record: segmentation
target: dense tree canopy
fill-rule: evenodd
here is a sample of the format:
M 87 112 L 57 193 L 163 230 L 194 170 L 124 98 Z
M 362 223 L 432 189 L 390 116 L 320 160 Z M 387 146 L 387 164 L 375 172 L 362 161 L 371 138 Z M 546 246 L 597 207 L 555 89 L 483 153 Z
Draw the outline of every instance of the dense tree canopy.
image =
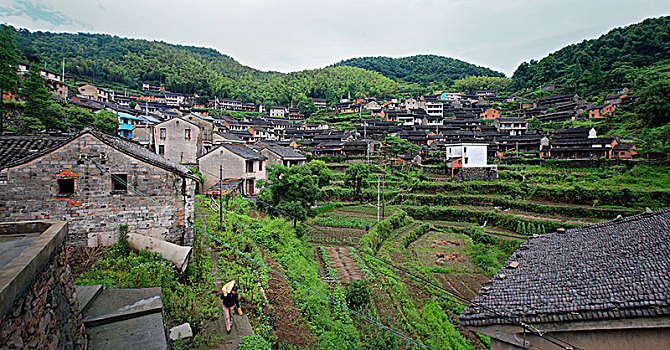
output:
M 268 204 L 300 220 L 304 220 L 313 215 L 313 211 L 311 208 L 320 197 L 321 193 L 321 187 L 329 185 L 332 175 L 330 171 L 322 161 L 312 161 L 304 165 L 289 167 L 281 165 L 272 165 L 268 166 L 268 181 L 266 181 L 258 197 L 261 205 Z
M 651 127 L 667 125 L 670 121 L 670 78 L 653 83 L 643 90 L 640 94 L 636 111 L 639 118 L 644 121 L 646 125 Z
M 436 83 L 443 88 L 451 86 L 455 80 L 461 79 L 470 76 L 504 77 L 504 74 L 487 68 L 478 66 L 456 59 L 435 55 L 416 55 L 414 56 L 400 58 L 380 57 L 367 57 L 348 59 L 335 64 L 335 66 L 348 66 L 361 68 L 372 71 L 378 72 L 387 77 L 399 82 L 426 84 L 431 83 Z
M 322 69 L 308 70 L 286 74 L 275 72 L 263 72 L 242 65 L 230 57 L 212 49 L 122 38 L 116 36 L 80 33 L 76 34 L 62 33 L 32 32 L 22 29 L 15 32 L 17 45 L 24 59 L 31 59 L 46 63 L 48 67 L 60 71 L 62 59 L 66 61 L 66 75 L 107 85 L 140 89 L 143 82 L 164 86 L 169 91 L 187 93 L 197 93 L 207 98 L 226 97 L 261 104 L 283 104 L 288 106 L 308 103 L 308 97 L 326 98 L 331 102 L 349 93 L 354 96 L 383 95 L 397 91 L 397 83 L 377 73 L 351 67 L 330 67 Z M 35 50 L 40 54 L 37 58 L 34 54 Z
M 650 66 L 660 61 L 670 59 L 670 16 L 647 20 L 627 27 L 614 29 L 597 39 L 587 40 L 580 43 L 567 46 L 551 54 L 539 61 L 533 60 L 521 64 L 514 73 L 510 88 L 514 91 L 525 89 L 537 89 L 547 83 L 556 83 L 571 91 L 579 93 L 591 92 L 606 89 L 614 89 L 631 84 L 631 71 L 639 67 Z

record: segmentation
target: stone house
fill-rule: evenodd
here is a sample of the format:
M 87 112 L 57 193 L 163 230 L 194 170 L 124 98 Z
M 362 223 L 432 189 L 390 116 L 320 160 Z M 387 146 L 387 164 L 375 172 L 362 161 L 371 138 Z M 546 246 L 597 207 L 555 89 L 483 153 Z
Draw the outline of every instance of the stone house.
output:
M 657 211 L 648 210 L 644 213 L 607 222 L 545 234 L 531 239 L 520 247 L 484 287 L 460 316 L 461 324 L 471 330 L 491 337 L 491 349 L 543 349 L 547 350 L 572 348 L 602 350 L 633 349 L 667 349 L 670 339 L 670 280 L 667 275 L 670 264 L 670 208 Z M 545 339 L 571 344 L 567 347 L 552 344 Z M 530 333 L 530 326 L 546 338 Z
M 283 165 L 288 167 L 305 164 L 307 160 L 304 155 L 291 149 L 287 147 L 273 146 L 269 146 L 264 148 L 259 152 L 267 158 L 268 165 L 271 164 Z
M 251 196 L 256 194 L 260 191 L 257 181 L 267 179 L 265 166 L 267 157 L 244 145 L 238 145 L 222 144 L 215 147 L 209 152 L 198 158 L 198 163 L 199 169 L 205 176 L 204 188 L 208 189 L 216 185 L 219 181 L 220 170 L 223 172 L 222 176 L 223 180 L 242 180 L 240 191 L 242 194 Z
M 204 153 L 203 140 L 203 135 L 199 125 L 192 121 L 177 117 L 165 121 L 155 125 L 153 139 L 155 143 L 155 150 L 157 154 L 172 162 L 192 165 L 197 164 L 197 158 Z
M 60 138 L 40 136 L 0 136 L 0 221 L 41 220 L 68 220 L 70 230 L 67 242 L 73 246 L 98 246 L 115 241 L 119 225 L 128 224 L 130 230 L 142 234 L 167 240 L 171 242 L 188 245 L 192 244 L 192 229 L 185 224 L 193 221 L 195 183 L 197 179 L 184 166 L 175 164 L 136 144 L 114 135 L 105 134 L 95 130 L 85 130 L 71 138 Z

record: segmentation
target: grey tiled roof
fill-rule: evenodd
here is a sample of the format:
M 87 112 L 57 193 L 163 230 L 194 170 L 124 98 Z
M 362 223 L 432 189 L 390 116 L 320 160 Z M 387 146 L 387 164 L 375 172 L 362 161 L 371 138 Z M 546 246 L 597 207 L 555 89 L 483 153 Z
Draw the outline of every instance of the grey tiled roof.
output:
M 2 169 L 29 161 L 38 157 L 64 144 L 73 138 L 46 135 L 26 136 L 0 136 L 0 169 Z
M 68 138 L 48 136 L 6 136 L 0 137 L 0 169 L 26 163 L 41 156 L 61 147 L 67 143 L 87 133 L 89 133 L 111 147 L 119 151 L 137 159 L 183 176 L 194 177 L 191 173 L 185 166 L 174 163 L 151 151 L 135 143 L 128 141 L 117 136 L 108 134 L 92 129 L 86 129 L 73 137 Z
M 266 160 L 267 158 L 254 150 L 250 148 L 243 145 L 221 145 L 221 147 L 225 148 L 231 152 L 236 154 L 248 160 Z
M 301 159 L 306 159 L 306 157 L 300 153 L 286 147 L 273 146 L 271 147 L 267 147 L 268 150 L 278 155 L 282 158 Z
M 570 230 L 563 233 L 549 233 L 530 240 L 522 245 L 510 258 L 502 269 L 481 289 L 472 306 L 466 309 L 460 317 L 462 325 L 473 326 L 510 323 L 487 311 L 491 309 L 504 316 L 532 323 L 549 323 L 590 320 L 664 316 L 670 316 L 670 227 L 670 208 Z M 518 267 L 510 268 L 511 262 L 518 262 Z

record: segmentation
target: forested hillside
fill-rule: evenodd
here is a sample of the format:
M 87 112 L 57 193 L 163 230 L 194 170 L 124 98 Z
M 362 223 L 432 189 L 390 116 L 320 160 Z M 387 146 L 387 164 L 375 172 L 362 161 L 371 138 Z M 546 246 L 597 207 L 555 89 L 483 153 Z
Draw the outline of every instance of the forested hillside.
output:
M 525 62 L 518 67 L 513 76 L 510 88 L 514 91 L 526 89 L 535 89 L 547 83 L 554 83 L 560 85 L 568 91 L 582 93 L 616 89 L 625 86 L 640 88 L 646 86 L 650 81 L 657 80 L 658 70 L 645 68 L 665 65 L 670 58 L 670 16 L 653 19 L 648 19 L 640 23 L 621 28 L 616 28 L 598 38 L 567 46 L 538 61 Z
M 169 91 L 188 93 L 196 92 L 205 98 L 228 97 L 259 103 L 297 104 L 309 97 L 321 97 L 333 100 L 350 92 L 354 96 L 382 95 L 395 92 L 398 86 L 395 82 L 377 73 L 350 67 L 334 67 L 283 74 L 276 72 L 263 72 L 242 65 L 230 57 L 212 49 L 122 38 L 108 35 L 79 33 L 79 34 L 35 32 L 22 29 L 15 32 L 16 44 L 23 59 L 43 65 L 45 61 L 48 68 L 60 71 L 62 58 L 66 58 L 66 75 L 107 85 L 139 89 L 144 82 L 165 86 Z
M 478 66 L 459 60 L 447 57 L 435 55 L 416 55 L 402 58 L 378 57 L 364 57 L 345 60 L 335 64 L 334 66 L 346 66 L 362 68 L 368 70 L 378 72 L 387 77 L 399 82 L 412 83 L 416 83 L 426 85 L 432 83 L 446 87 L 451 86 L 456 80 L 465 78 L 471 76 L 504 77 L 503 73 L 495 71 L 485 67 Z

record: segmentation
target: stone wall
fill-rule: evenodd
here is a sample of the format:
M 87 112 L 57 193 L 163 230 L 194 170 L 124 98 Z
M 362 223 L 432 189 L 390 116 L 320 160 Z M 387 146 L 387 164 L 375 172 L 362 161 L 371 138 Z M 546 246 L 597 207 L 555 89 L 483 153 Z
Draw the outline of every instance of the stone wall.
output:
M 0 327 L 0 350 L 9 349 L 87 349 L 87 341 L 77 298 L 74 292 L 74 280 L 67 262 L 67 255 L 65 245 L 61 244 L 43 270 L 39 273 L 28 287 L 14 303 L 8 313 L 4 315 Z
M 489 167 L 478 167 L 474 168 L 458 168 L 457 172 L 452 179 L 459 181 L 493 181 L 498 179 L 498 173 L 497 168 Z
M 72 246 L 94 246 L 115 242 L 119 224 L 128 224 L 130 231 L 167 240 L 179 244 L 187 244 L 192 241 L 192 229 L 184 223 L 193 221 L 195 181 L 181 177 L 174 173 L 134 158 L 113 148 L 90 134 L 85 134 L 60 148 L 25 164 L 7 169 L 7 183 L 0 185 L 0 221 L 40 220 L 45 219 L 69 221 L 68 243 Z M 130 190 L 117 192 L 112 190 L 112 178 L 110 173 L 125 174 L 129 185 L 151 198 L 145 197 Z M 74 194 L 59 194 L 58 179 L 74 179 Z M 104 171 L 99 170 L 97 163 Z

